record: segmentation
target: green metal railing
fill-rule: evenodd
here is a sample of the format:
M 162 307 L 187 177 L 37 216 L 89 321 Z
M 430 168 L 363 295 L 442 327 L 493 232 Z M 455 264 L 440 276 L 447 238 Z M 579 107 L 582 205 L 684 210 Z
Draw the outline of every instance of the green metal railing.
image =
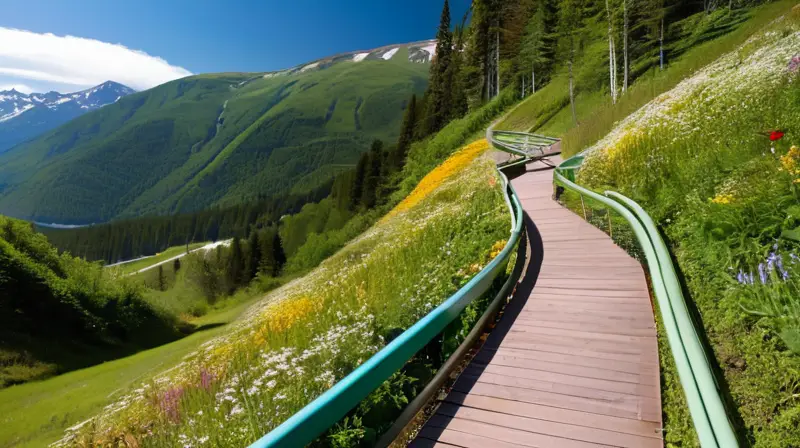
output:
M 583 159 L 582 154 L 563 161 L 554 174 L 554 182 L 579 195 L 584 218 L 588 218 L 584 198 L 591 199 L 616 212 L 628 223 L 633 232 L 645 259 L 645 263 L 651 276 L 653 289 L 661 316 L 670 350 L 674 358 L 679 378 L 701 446 L 726 448 L 739 446 L 734 430 L 724 406 L 719 387 L 691 316 L 667 247 L 651 217 L 634 201 L 616 192 L 608 191 L 603 195 L 575 184 L 575 172 L 580 169 Z M 611 216 L 607 214 L 609 232 L 611 232 Z
M 496 148 L 522 157 L 533 158 L 541 158 L 551 154 L 550 149 L 559 139 L 536 134 L 528 134 L 519 132 L 505 131 L 495 131 L 490 129 L 487 133 L 487 138 Z
M 339 421 L 373 391 L 400 369 L 418 352 L 443 331 L 448 324 L 458 317 L 467 305 L 487 293 L 497 277 L 504 271 L 523 231 L 523 213 L 520 201 L 505 175 L 500 171 L 504 184 L 504 190 L 511 219 L 511 234 L 503 250 L 483 269 L 465 285 L 444 302 L 389 343 L 381 350 L 328 390 L 276 428 L 251 445 L 251 448 L 282 447 L 301 447 L 311 442 Z

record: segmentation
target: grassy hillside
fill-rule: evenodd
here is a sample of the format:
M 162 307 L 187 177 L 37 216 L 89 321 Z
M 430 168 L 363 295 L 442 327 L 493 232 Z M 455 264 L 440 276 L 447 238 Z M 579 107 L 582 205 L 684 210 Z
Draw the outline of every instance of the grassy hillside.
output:
M 409 62 L 407 48 L 402 48 L 389 61 L 372 57 L 356 63 L 346 58 L 284 72 L 264 74 L 217 74 L 196 76 L 174 81 L 144 92 L 128 96 L 102 110 L 88 114 L 0 156 L 0 210 L 6 214 L 48 222 L 85 223 L 106 221 L 118 217 L 195 210 L 215 204 L 229 205 L 272 195 L 308 192 L 330 180 L 339 168 L 352 164 L 374 139 L 396 140 L 405 104 L 412 92 L 420 94 L 427 85 L 428 64 Z
M 758 447 L 800 446 L 800 257 L 800 189 L 800 5 L 783 16 L 775 15 L 763 29 L 734 50 L 682 82 L 619 123 L 608 135 L 586 150 L 587 160 L 577 180 L 599 190 L 614 189 L 632 197 L 647 209 L 667 237 L 726 383 L 723 389 L 730 394 L 737 425 L 748 442 Z M 685 407 L 666 406 L 667 424 L 666 441 L 676 443 L 692 440 L 691 427 Z
M 140 289 L 130 282 L 113 281 L 101 267 L 56 251 L 41 234 L 34 233 L 30 224 L 0 216 L 0 387 L 45 377 L 64 371 L 83 367 L 167 342 L 180 336 L 177 319 L 154 310 L 143 297 Z
M 633 79 L 629 90 L 621 96 L 616 104 L 612 104 L 608 92 L 608 46 L 604 38 L 607 31 L 602 15 L 590 21 L 585 39 L 591 43 L 583 48 L 576 61 L 576 105 L 578 120 L 577 127 L 572 121 L 569 105 L 567 67 L 559 66 L 550 82 L 523 101 L 498 125 L 498 129 L 525 131 L 557 136 L 563 139 L 562 150 L 570 156 L 591 145 L 604 136 L 620 121 L 657 96 L 670 89 L 691 74 L 737 46 L 794 5 L 794 1 L 784 0 L 749 9 L 718 9 L 710 14 L 698 13 L 666 26 L 672 39 L 665 45 L 666 64 L 662 71 L 649 53 L 631 61 Z
M 177 400 L 167 412 L 193 416 L 191 439 L 212 441 L 215 446 L 240 446 L 260 436 L 344 375 L 381 347 L 394 329 L 407 327 L 451 294 L 485 264 L 507 236 L 508 215 L 492 160 L 484 156 L 487 144 L 480 141 L 460 151 L 422 180 L 422 184 L 391 214 L 307 276 L 293 282 L 264 298 L 237 326 L 223 333 L 174 368 L 150 380 L 148 375 L 137 381 L 139 388 L 119 400 L 90 423 L 74 427 L 63 442 L 68 446 L 97 440 L 116 440 L 116 433 L 137 439 L 140 446 L 175 446 L 191 422 L 184 418 L 178 426 L 163 418 L 159 402 L 147 398 L 177 394 Z M 241 413 L 244 400 L 270 403 L 270 412 Z M 275 362 L 306 350 L 307 355 L 295 358 L 290 371 Z M 138 429 L 158 424 L 157 436 L 149 436 Z M 424 275 L 430 280 L 421 288 L 417 280 Z M 253 365 L 254 354 L 265 361 Z M 207 428 L 209 432 L 198 432 L 198 428 Z

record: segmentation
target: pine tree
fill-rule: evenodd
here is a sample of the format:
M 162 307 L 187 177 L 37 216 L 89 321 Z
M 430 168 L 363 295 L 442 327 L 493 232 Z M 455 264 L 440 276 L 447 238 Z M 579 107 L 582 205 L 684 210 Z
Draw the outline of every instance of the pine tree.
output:
M 244 278 L 247 283 L 254 278 L 258 272 L 259 266 L 261 259 L 260 248 L 258 238 L 258 230 L 252 230 L 248 238 L 246 258 L 244 268 Z
M 351 210 L 356 210 L 361 203 L 364 187 L 365 178 L 367 174 L 369 161 L 369 154 L 367 153 L 361 155 L 356 166 L 352 187 L 350 207 Z
M 381 167 L 383 160 L 383 142 L 379 140 L 375 140 L 372 144 L 368 157 L 367 171 L 364 177 L 363 188 L 361 200 L 361 205 L 366 209 L 374 208 L 380 198 L 378 194 L 381 178 Z
M 270 276 L 275 276 L 275 272 L 278 270 L 275 258 L 276 251 L 274 247 L 275 239 L 277 232 L 272 229 L 268 229 L 261 232 L 259 236 L 260 250 L 262 255 L 259 266 L 259 271 Z
M 437 41 L 435 59 L 431 66 L 429 87 L 430 95 L 428 99 L 426 117 L 428 134 L 433 134 L 442 128 L 451 115 L 451 92 L 447 77 L 452 55 L 453 43 L 450 28 L 450 16 L 449 1 L 445 0 L 436 37 Z
M 241 247 L 241 243 L 239 237 L 233 237 L 231 244 L 231 249 L 228 258 L 227 269 L 226 273 L 228 278 L 229 292 L 233 293 L 233 290 L 242 283 L 244 268 L 244 255 Z
M 276 231 L 274 234 L 272 246 L 273 251 L 274 267 L 273 276 L 278 276 L 280 275 L 287 260 L 283 247 L 282 241 L 279 232 Z
M 396 147 L 392 154 L 392 165 L 395 170 L 400 170 L 404 164 L 412 142 L 414 141 L 414 131 L 417 124 L 417 102 L 416 95 L 413 94 L 405 110 L 400 133 Z
M 540 69 L 549 63 L 549 58 L 546 51 L 547 39 L 546 9 L 544 3 L 540 2 L 536 6 L 533 14 L 527 24 L 520 54 L 521 61 L 525 69 L 530 70 L 530 86 L 531 94 L 536 93 L 537 79 L 537 69 Z M 539 79 L 543 78 L 540 73 Z

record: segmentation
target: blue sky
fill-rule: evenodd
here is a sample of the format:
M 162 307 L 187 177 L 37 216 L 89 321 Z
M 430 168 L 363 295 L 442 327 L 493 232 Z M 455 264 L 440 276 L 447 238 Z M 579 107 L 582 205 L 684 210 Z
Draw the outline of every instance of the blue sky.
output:
M 191 73 L 230 71 L 266 71 L 284 68 L 336 53 L 434 38 L 444 0 L 263 0 L 259 1 L 189 0 L 86 1 L 82 0 L 3 0 L 0 31 L 6 30 L 6 41 L 15 41 L 16 53 L 4 54 L 0 47 L 0 86 L 18 85 L 29 90 L 76 90 L 103 74 L 126 78 L 139 89 Z M 459 22 L 471 0 L 450 0 L 454 23 Z M 100 43 L 116 44 L 145 53 L 153 58 L 146 59 L 140 54 L 123 55 L 124 48 Z M 88 39 L 79 41 L 62 39 L 67 35 Z M 26 34 L 11 34 L 10 29 L 30 31 Z M 56 36 L 40 36 L 49 32 Z

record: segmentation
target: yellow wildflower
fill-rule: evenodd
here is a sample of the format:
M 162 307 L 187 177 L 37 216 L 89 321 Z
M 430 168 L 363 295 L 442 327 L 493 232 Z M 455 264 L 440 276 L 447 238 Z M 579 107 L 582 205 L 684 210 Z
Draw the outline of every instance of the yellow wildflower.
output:
M 307 297 L 299 297 L 301 298 L 286 299 L 269 306 L 262 314 L 262 322 L 259 328 L 253 336 L 253 342 L 257 345 L 261 345 L 265 343 L 269 334 L 276 334 L 283 333 L 290 329 L 299 321 L 304 317 L 318 310 L 320 304 Z
M 800 147 L 796 146 L 792 146 L 786 154 L 780 157 L 781 166 L 780 170 L 788 172 L 791 175 L 800 177 Z M 794 183 L 798 183 L 798 179 L 795 179 Z
M 493 259 L 498 256 L 503 249 L 507 243 L 507 241 L 505 240 L 498 240 L 492 247 L 490 251 L 490 258 Z
M 724 194 L 719 194 L 710 201 L 717 204 L 727 204 L 731 203 L 734 199 L 733 195 L 729 194 L 726 194 L 722 193 Z
M 489 144 L 485 139 L 481 139 L 459 150 L 428 174 L 421 181 L 413 191 L 389 213 L 382 219 L 385 220 L 392 216 L 412 208 L 423 200 L 446 180 L 454 174 L 467 166 L 477 157 L 489 148 Z

